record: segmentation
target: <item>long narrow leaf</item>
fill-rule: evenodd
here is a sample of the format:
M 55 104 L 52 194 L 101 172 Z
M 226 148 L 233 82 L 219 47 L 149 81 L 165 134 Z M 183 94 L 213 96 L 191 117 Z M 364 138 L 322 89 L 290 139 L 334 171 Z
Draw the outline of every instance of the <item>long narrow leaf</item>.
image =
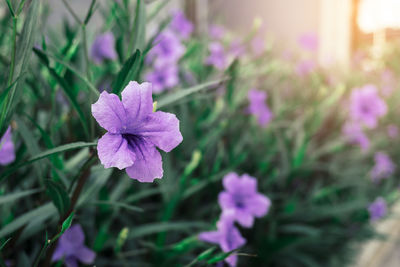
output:
M 183 89 L 171 94 L 169 94 L 163 98 L 158 101 L 157 102 L 157 107 L 160 108 L 176 103 L 180 100 L 190 95 L 212 87 L 219 85 L 222 81 L 223 83 L 224 79 L 220 80 L 217 80 L 209 82 L 204 83 L 187 89 Z
M 50 156 L 55 154 L 60 153 L 71 150 L 88 147 L 97 145 L 98 144 L 94 142 L 92 143 L 79 142 L 75 142 L 77 143 L 72 143 L 60 146 L 53 149 L 48 150 L 38 154 L 32 157 L 27 161 L 17 165 L 1 174 L 0 177 L 0 182 L 21 167 L 32 163 L 36 161 Z
M 31 55 L 31 49 L 34 45 L 35 37 L 39 26 L 40 10 L 41 0 L 37 0 L 31 2 L 23 27 L 21 32 L 19 35 L 20 37 L 17 43 L 17 47 L 15 65 L 14 76 L 19 80 L 15 80 L 15 84 L 9 91 L 6 103 L 0 114 L 0 135 L 2 135 L 5 130 L 5 126 L 9 124 L 13 111 L 21 98 L 22 92 L 22 87 L 24 83 L 27 68 L 28 68 Z

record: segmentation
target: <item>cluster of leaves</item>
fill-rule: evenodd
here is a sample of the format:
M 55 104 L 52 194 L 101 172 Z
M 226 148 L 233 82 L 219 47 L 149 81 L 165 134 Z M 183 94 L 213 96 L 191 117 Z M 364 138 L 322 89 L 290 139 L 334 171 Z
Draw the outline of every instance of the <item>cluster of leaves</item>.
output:
M 271 47 L 258 57 L 249 55 L 232 63 L 223 73 L 204 65 L 209 42 L 200 36 L 189 40 L 186 53 L 180 61 L 181 82 L 179 87 L 156 96 L 157 108 L 176 114 L 180 121 L 183 143 L 171 153 L 163 155 L 164 178 L 151 184 L 143 184 L 129 178 L 123 171 L 102 168 L 94 149 L 101 132 L 90 113 L 90 106 L 98 97 L 98 87 L 106 82 L 117 95 L 130 80 L 142 81 L 145 68 L 144 59 L 156 35 L 146 37 L 146 26 L 153 23 L 167 1 L 147 5 L 142 1 L 108 1 L 103 6 L 93 0 L 84 19 L 73 13 L 74 23 L 65 22 L 61 34 L 47 25 L 46 5 L 40 0 L 22 1 L 18 4 L 6 1 L 9 10 L 0 21 L 0 90 L 0 137 L 9 125 L 13 125 L 17 156 L 14 163 L 0 168 L 0 264 L 4 267 L 6 259 L 21 266 L 48 265 L 58 237 L 73 223 L 80 223 L 85 230 L 86 242 L 97 253 L 96 266 L 205 266 L 222 260 L 228 255 L 197 240 L 198 232 L 212 229 L 220 213 L 217 201 L 223 176 L 229 172 L 247 173 L 258 178 L 259 191 L 271 199 L 272 207 L 267 217 L 257 220 L 253 229 L 240 229 L 248 243 L 241 251 L 240 266 L 342 266 L 353 259 L 354 244 L 373 236 L 366 207 L 379 194 L 392 203 L 398 197 L 395 179 L 387 179 L 377 186 L 371 183 L 367 174 L 372 167 L 372 151 L 387 150 L 395 159 L 399 157 L 392 139 L 389 143 L 383 128 L 373 133 L 373 147 L 369 153 L 362 153 L 358 147 L 350 146 L 341 134 L 341 126 L 348 115 L 343 107 L 352 86 L 365 82 L 362 71 L 354 69 L 350 78 L 340 75 L 340 81 L 334 85 L 328 84 L 329 73 L 320 70 L 304 78 L 294 75 L 290 63 L 280 59 Z M 112 30 L 116 38 L 117 59 L 97 66 L 88 57 L 88 40 L 95 35 L 86 31 L 94 12 L 103 15 L 104 30 Z M 264 130 L 245 111 L 247 104 L 247 90 L 253 87 L 268 91 L 270 105 L 275 118 Z M 388 102 L 390 113 L 381 124 L 396 123 L 395 107 L 400 99 L 394 97 Z M 184 79 L 184 72 L 192 73 L 197 86 Z M 159 32 L 168 24 L 167 20 L 160 23 Z

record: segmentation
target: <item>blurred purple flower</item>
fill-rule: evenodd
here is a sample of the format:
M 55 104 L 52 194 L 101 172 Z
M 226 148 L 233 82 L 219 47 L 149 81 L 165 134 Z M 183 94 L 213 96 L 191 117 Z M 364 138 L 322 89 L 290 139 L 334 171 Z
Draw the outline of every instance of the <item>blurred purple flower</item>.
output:
M 160 93 L 167 89 L 169 89 L 176 86 L 179 82 L 178 75 L 178 70 L 176 66 L 174 65 L 166 65 L 168 66 L 160 67 L 155 67 L 153 71 L 146 74 L 145 79 L 153 84 L 153 93 Z
M 227 61 L 225 53 L 224 48 L 221 43 L 214 42 L 209 44 L 209 48 L 210 54 L 206 60 L 206 65 L 211 65 L 220 70 L 226 69 L 225 68 L 227 64 Z
M 209 34 L 210 38 L 214 40 L 218 40 L 222 39 L 225 34 L 226 31 L 225 30 L 223 27 L 219 25 L 214 24 L 209 27 Z
M 248 111 L 249 113 L 255 115 L 258 120 L 259 125 L 263 127 L 266 127 L 272 119 L 273 115 L 266 103 L 267 96 L 266 92 L 254 89 L 251 89 L 248 93 L 249 104 Z
M 265 42 L 264 38 L 259 35 L 256 35 L 252 40 L 250 44 L 253 52 L 256 56 L 259 56 L 263 54 L 265 50 Z
M 12 163 L 15 159 L 15 151 L 14 144 L 12 140 L 12 136 L 11 127 L 9 126 L 3 136 L 1 137 L 0 142 L 0 165 L 6 165 Z
M 240 41 L 236 40 L 232 42 L 230 48 L 230 55 L 234 58 L 238 58 L 244 55 L 246 51 L 246 49 Z
M 397 126 L 392 124 L 393 125 L 388 125 L 387 128 L 387 132 L 389 137 L 393 138 L 393 139 L 398 137 L 399 133 L 399 130 Z
M 370 142 L 368 138 L 365 133 L 364 133 L 360 124 L 353 122 L 348 122 L 343 126 L 342 130 L 343 134 L 348 138 L 349 142 L 354 143 L 360 145 L 360 146 L 363 151 L 367 151 L 368 150 L 370 146 Z
M 76 224 L 68 229 L 60 238 L 56 249 L 52 257 L 52 261 L 57 261 L 64 258 L 66 267 L 77 267 L 79 261 L 85 264 L 92 264 L 96 256 L 95 252 L 90 249 L 84 245 L 84 239 L 85 239 L 83 231 L 80 225 Z
M 219 199 L 219 204 L 222 210 L 232 212 L 232 218 L 244 227 L 251 228 L 254 222 L 254 217 L 263 217 L 268 213 L 271 203 L 267 197 L 257 192 L 257 179 L 246 174 L 239 177 L 237 173 L 229 173 L 223 178 L 223 183 L 225 191 L 221 192 L 218 197 Z
M 175 33 L 169 30 L 165 30 L 157 36 L 154 41 L 154 46 L 148 54 L 147 62 L 153 62 L 157 66 L 164 66 L 168 64 L 175 64 L 182 56 L 185 52 L 185 48 Z
M 181 10 L 178 10 L 173 13 L 173 17 L 170 25 L 172 29 L 173 30 L 183 39 L 185 40 L 189 38 L 192 33 L 194 28 L 192 23 L 187 19 L 185 15 Z
M 351 98 L 350 113 L 351 117 L 354 121 L 359 122 L 363 124 L 369 128 L 376 128 L 378 119 L 386 114 L 387 110 L 386 103 L 379 97 L 377 89 L 374 85 L 366 85 L 359 89 L 352 90 Z
M 372 179 L 374 182 L 378 182 L 382 179 L 387 178 L 393 174 L 395 170 L 395 166 L 394 164 L 388 155 L 382 152 L 377 152 L 374 157 L 375 163 L 375 164 L 370 174 Z
M 384 96 L 388 96 L 391 95 L 394 89 L 396 81 L 393 73 L 390 69 L 386 69 L 381 73 L 382 87 L 382 93 Z
M 385 200 L 381 197 L 377 197 L 376 200 L 369 205 L 368 209 L 370 216 L 370 220 L 373 222 L 378 220 L 385 216 L 387 213 L 387 205 Z
M 298 39 L 298 43 L 300 46 L 300 47 L 304 49 L 312 52 L 316 52 L 318 48 L 318 37 L 316 33 L 312 32 L 308 32 L 301 35 Z
M 302 60 L 299 62 L 298 63 L 296 67 L 296 72 L 298 76 L 303 77 L 304 77 L 310 74 L 316 67 L 316 65 L 314 61 L 312 60 L 306 59 L 308 60 Z
M 156 147 L 164 151 L 169 152 L 179 144 L 182 140 L 182 136 L 179 130 L 179 121 L 174 114 L 158 111 L 153 113 L 152 84 L 145 82 L 139 85 L 136 81 L 131 81 L 122 92 L 122 102 L 116 94 L 110 94 L 104 91 L 101 94 L 97 102 L 92 105 L 92 113 L 95 118 L 101 127 L 105 128 L 108 132 L 99 139 L 97 147 L 99 159 L 105 168 L 116 167 L 119 169 L 126 169 L 128 176 L 141 182 L 151 182 L 156 178 L 161 178 L 163 175 L 162 160 L 161 155 Z
M 96 64 L 98 64 L 102 63 L 104 59 L 114 60 L 117 58 L 117 54 L 114 47 L 115 41 L 114 35 L 110 32 L 108 32 L 97 36 L 91 48 L 91 56 L 93 60 Z
M 223 252 L 229 252 L 233 250 L 237 249 L 243 246 L 247 242 L 241 235 L 239 231 L 234 224 L 234 217 L 232 212 L 223 212 L 217 224 L 217 231 L 205 232 L 199 234 L 198 238 L 203 241 L 211 243 L 218 244 Z M 236 266 L 237 262 L 237 255 L 232 254 L 224 260 L 231 266 Z

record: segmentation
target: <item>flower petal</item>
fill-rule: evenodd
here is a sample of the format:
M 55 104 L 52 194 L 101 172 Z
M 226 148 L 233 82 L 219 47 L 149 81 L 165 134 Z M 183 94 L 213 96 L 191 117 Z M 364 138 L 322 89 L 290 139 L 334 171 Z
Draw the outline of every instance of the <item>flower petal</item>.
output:
M 152 84 L 147 82 L 140 84 L 135 81 L 131 81 L 124 89 L 121 94 L 122 96 L 122 102 L 125 109 L 130 122 L 129 127 L 135 129 L 140 122 L 148 115 L 152 113 L 153 109 L 152 92 Z
M 235 218 L 238 223 L 244 227 L 249 228 L 253 226 L 254 222 L 254 218 L 252 214 L 247 210 L 244 210 L 236 209 Z
M 127 117 L 123 106 L 118 96 L 114 94 L 110 94 L 105 91 L 103 91 L 100 95 L 99 99 L 96 103 L 92 104 L 92 114 L 100 125 L 102 127 L 111 133 L 121 133 L 122 130 L 126 128 Z
M 55 251 L 52 256 L 52 262 L 57 261 L 63 258 L 65 254 L 64 250 L 62 246 L 63 245 L 58 244 L 58 245 L 55 250 Z
M 88 248 L 84 246 L 83 246 L 75 252 L 75 255 L 79 260 L 80 261 L 86 264 L 90 264 L 93 263 L 96 256 L 96 253 Z
M 83 244 L 84 240 L 84 234 L 83 230 L 79 224 L 76 224 L 72 226 L 61 236 L 60 241 L 60 243 L 64 244 L 68 243 L 79 244 Z
M 240 179 L 239 178 L 238 174 L 231 172 L 232 173 L 228 173 L 223 179 L 223 185 L 226 190 L 227 191 L 232 193 L 237 191 L 236 189 L 241 187 Z
M 258 194 L 252 198 L 248 203 L 248 208 L 253 215 L 257 217 L 261 217 L 265 216 L 268 212 L 271 205 L 271 202 L 269 198 L 261 194 Z
M 218 196 L 218 200 L 219 206 L 220 206 L 222 210 L 226 210 L 235 209 L 235 203 L 233 199 L 232 200 L 232 195 L 225 191 L 221 191 Z
M 126 169 L 128 175 L 132 178 L 137 180 L 141 182 L 153 182 L 155 178 L 162 178 L 163 174 L 162 161 L 161 155 L 153 145 L 145 143 L 137 143 L 135 147 L 133 147 L 136 155 L 136 159 L 133 165 Z
M 11 163 L 15 160 L 15 151 L 14 144 L 12 140 L 12 138 L 11 127 L 8 127 L 8 128 L 3 136 L 0 140 L 0 165 L 5 165 Z
M 243 174 L 241 177 L 240 181 L 241 185 L 241 192 L 248 194 L 253 194 L 257 192 L 257 179 L 247 174 Z
M 198 235 L 198 239 L 202 241 L 212 243 L 219 244 L 219 243 L 221 240 L 221 236 L 220 232 L 216 231 L 211 231 L 207 232 L 203 232 Z
M 78 263 L 75 257 L 71 256 L 69 258 L 68 256 L 65 260 L 65 265 L 68 267 L 78 267 Z
M 130 147 L 128 146 L 128 142 L 122 136 L 118 134 L 113 134 L 107 133 L 99 139 L 97 147 L 99 159 L 105 168 L 116 167 L 119 169 L 123 169 L 133 165 L 136 158 L 134 151 L 131 151 Z
M 179 127 L 179 121 L 174 114 L 159 111 L 148 115 L 145 121 L 140 129 L 138 129 L 138 134 L 144 137 L 159 148 L 166 152 L 169 152 L 182 142 L 183 138 L 180 132 Z
M 238 256 L 234 254 L 232 255 L 228 256 L 230 257 L 225 258 L 225 262 L 226 262 L 230 265 L 228 266 L 235 267 L 237 264 Z

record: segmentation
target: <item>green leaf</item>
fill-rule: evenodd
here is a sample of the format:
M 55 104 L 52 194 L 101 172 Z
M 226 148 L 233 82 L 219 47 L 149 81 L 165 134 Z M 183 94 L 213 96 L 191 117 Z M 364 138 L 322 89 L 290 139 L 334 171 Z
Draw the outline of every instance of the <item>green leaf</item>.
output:
M 41 50 L 34 48 L 33 50 L 40 60 L 46 67 L 49 71 L 49 72 L 53 77 L 59 84 L 63 90 L 65 94 L 69 100 L 71 104 L 77 113 L 80 121 L 83 127 L 84 132 L 87 137 L 89 136 L 88 127 L 85 117 L 74 95 L 73 90 L 69 84 L 64 77 L 60 76 L 49 64 L 49 61 L 46 55 Z
M 75 142 L 77 143 L 72 143 L 60 146 L 43 152 L 36 155 L 32 157 L 27 161 L 17 165 L 11 168 L 4 172 L 0 175 L 0 182 L 21 167 L 32 163 L 36 161 L 50 156 L 59 153 L 71 150 L 88 147 L 92 146 L 96 146 L 98 144 L 95 142 L 91 143 L 79 142 Z
M 217 80 L 204 83 L 187 89 L 182 89 L 177 91 L 177 92 L 169 94 L 166 96 L 157 101 L 157 107 L 160 108 L 170 105 L 175 104 L 180 100 L 190 95 L 212 87 L 218 86 L 219 84 L 225 80 L 226 79 L 221 79 L 223 80 Z
M 12 238 L 8 238 L 7 240 L 2 243 L 0 247 L 0 251 L 2 251 L 2 250 L 6 245 Z
M 216 247 L 212 247 L 208 249 L 200 254 L 200 255 L 196 258 L 200 261 L 208 259 L 216 249 Z
M 42 137 L 45 144 L 48 149 L 51 149 L 55 147 L 50 137 L 39 124 L 34 121 L 33 118 L 32 118 L 26 114 L 27 118 L 34 124 L 41 134 Z M 51 158 L 50 159 L 54 165 L 55 166 L 59 169 L 63 169 L 63 162 L 59 155 L 53 155 L 49 157 Z
M 30 155 L 31 156 L 37 155 L 41 153 L 41 150 L 36 139 L 33 135 L 32 132 L 20 117 L 16 116 L 15 115 L 15 120 L 17 124 L 17 129 L 23 140 L 25 144 Z M 42 164 L 34 164 L 34 169 L 36 173 L 42 184 L 43 186 L 43 168 Z
M 0 205 L 11 202 L 15 202 L 21 198 L 37 193 L 43 190 L 39 189 L 30 189 L 32 190 L 28 190 L 20 192 L 9 194 L 2 196 L 0 196 Z
M 10 223 L 1 228 L 0 233 L 0 238 L 6 237 L 23 226 L 29 223 L 34 220 L 39 219 L 43 221 L 44 221 L 53 216 L 54 212 L 56 212 L 56 208 L 50 203 L 48 203 L 30 211 L 23 214 L 17 218 L 15 219 Z
M 231 255 L 234 251 L 229 251 L 231 252 L 221 253 L 220 253 L 215 256 L 207 261 L 208 264 L 214 264 L 218 262 L 220 262 L 224 260 Z
M 98 144 L 95 142 L 88 143 L 86 142 L 74 142 L 76 143 L 65 144 L 67 145 L 62 145 L 52 149 L 48 150 L 37 155 L 29 159 L 28 162 L 32 162 L 45 158 L 54 154 L 76 149 L 81 148 L 93 146 L 95 146 Z
M 114 249 L 115 253 L 119 253 L 127 238 L 129 233 L 129 228 L 125 227 L 120 231 L 120 232 L 116 241 L 116 244 Z
M 5 126 L 9 124 L 10 119 L 14 109 L 19 102 L 21 98 L 25 77 L 29 64 L 31 53 L 31 48 L 33 47 L 37 31 L 39 26 L 40 10 L 40 0 L 36 0 L 31 2 L 22 30 L 19 35 L 20 36 L 17 43 L 16 57 L 15 62 L 14 77 L 17 77 L 18 80 L 16 80 L 14 86 L 10 90 L 7 98 L 6 105 L 2 108 L 0 116 L 0 133 L 3 133 Z
M 0 110 L 4 109 L 3 108 L 4 103 L 5 105 L 5 100 L 6 100 L 10 90 L 11 90 L 11 89 L 19 79 L 19 76 L 14 82 L 3 91 L 0 95 Z M 1 134 L 0 134 L 1 137 L 3 135 Z
M 181 231 L 192 232 L 194 227 L 195 228 L 201 229 L 205 229 L 210 226 L 209 225 L 209 224 L 202 222 L 163 222 L 159 223 L 153 223 L 135 227 L 135 229 L 131 231 L 128 238 L 131 239 L 162 232 L 169 231 Z
M 68 229 L 69 229 L 72 223 L 73 218 L 75 214 L 76 213 L 72 212 L 71 213 L 65 220 L 62 225 L 62 228 L 60 233 L 62 234 Z
M 92 204 L 99 205 L 107 205 L 114 206 L 118 208 L 123 208 L 132 211 L 137 212 L 141 212 L 145 211 L 141 208 L 136 206 L 134 206 L 124 203 L 120 202 L 106 201 L 94 201 L 96 202 L 91 202 Z
M 92 0 L 91 4 L 88 11 L 84 21 L 84 25 L 87 25 L 96 8 L 95 9 L 96 0 Z
M 137 0 L 133 30 L 131 34 L 132 37 L 129 48 L 129 51 L 134 51 L 138 49 L 141 51 L 143 51 L 145 43 L 146 18 L 146 13 L 145 4 L 143 0 Z
M 226 95 L 225 93 L 226 100 L 230 108 L 233 108 L 234 106 L 234 102 L 235 88 L 238 83 L 237 82 L 237 75 L 239 68 L 238 69 L 239 64 L 238 60 L 235 60 L 229 67 L 227 71 L 228 74 L 230 78 L 229 82 L 227 83 L 226 90 Z
M 134 54 L 125 62 L 122 68 L 118 74 L 112 85 L 113 91 L 113 93 L 119 95 L 123 89 L 129 82 L 129 81 L 136 80 L 142 64 L 143 60 L 140 50 L 136 50 Z
M 15 17 L 15 13 L 12 5 L 10 2 L 10 0 L 6 0 L 6 2 L 12 17 Z
M 60 64 L 73 73 L 86 84 L 91 91 L 94 95 L 99 96 L 100 94 L 98 90 L 79 70 L 72 66 L 68 63 L 61 59 L 60 59 L 54 55 L 49 53 L 42 50 L 39 50 L 41 54 L 47 56 L 47 58 L 43 56 L 43 60 L 48 60 L 48 58 L 50 58 L 56 62 Z
M 63 185 L 59 183 L 49 179 L 46 179 L 45 182 L 46 189 L 46 193 L 51 199 L 58 210 L 60 214 L 60 216 L 64 215 L 68 210 L 70 206 L 70 199 L 66 190 L 63 186 Z

